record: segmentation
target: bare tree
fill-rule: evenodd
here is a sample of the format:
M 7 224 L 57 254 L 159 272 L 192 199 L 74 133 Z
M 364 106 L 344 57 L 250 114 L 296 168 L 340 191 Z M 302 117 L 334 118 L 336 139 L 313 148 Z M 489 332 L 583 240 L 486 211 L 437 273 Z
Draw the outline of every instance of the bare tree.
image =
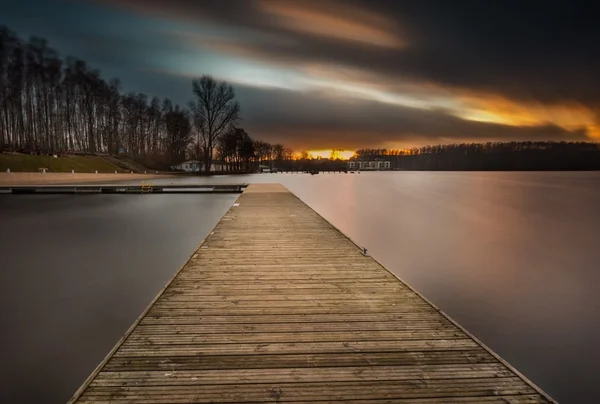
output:
M 272 146 L 268 143 L 263 141 L 258 140 L 254 140 L 254 147 L 257 159 L 258 159 L 258 163 L 260 164 L 266 161 L 269 161 L 271 157 L 271 150 Z
M 255 143 L 249 135 L 244 129 L 232 127 L 231 130 L 227 131 L 224 135 L 220 137 L 217 143 L 217 150 L 221 159 L 227 164 L 228 171 L 243 172 L 250 172 L 250 161 L 256 157 L 255 152 Z
M 185 153 L 190 141 L 190 133 L 191 129 L 188 116 L 185 110 L 180 110 L 177 105 L 175 108 L 165 113 L 165 117 L 167 133 L 169 137 L 169 149 L 171 152 L 171 163 L 175 163 L 184 159 L 185 159 Z
M 284 159 L 284 155 L 285 147 L 281 144 L 274 144 L 271 150 L 272 155 L 271 156 L 271 162 L 276 164 L 276 168 L 279 169 L 281 168 L 281 164 Z M 275 167 L 272 166 L 271 169 L 273 170 Z
M 223 81 L 218 83 L 212 76 L 205 75 L 198 79 L 193 80 L 193 92 L 196 98 L 190 105 L 193 113 L 194 122 L 197 132 L 201 136 L 205 170 L 209 171 L 211 166 L 213 155 L 213 150 L 216 145 L 216 141 L 235 123 L 238 118 L 240 108 L 239 104 L 235 99 L 235 94 L 232 86 Z

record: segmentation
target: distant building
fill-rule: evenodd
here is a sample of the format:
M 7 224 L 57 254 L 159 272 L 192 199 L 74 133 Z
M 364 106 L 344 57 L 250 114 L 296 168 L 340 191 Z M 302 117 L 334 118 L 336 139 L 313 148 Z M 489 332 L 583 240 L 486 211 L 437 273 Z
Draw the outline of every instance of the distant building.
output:
M 389 161 L 379 160 L 368 161 L 354 160 L 350 160 L 348 163 L 348 169 L 353 170 L 387 170 L 391 168 L 391 165 Z
M 197 172 L 204 171 L 204 163 L 197 160 L 189 160 L 178 164 L 170 166 L 171 170 L 179 171 L 192 172 Z M 220 171 L 225 171 L 225 166 L 222 162 L 218 161 L 213 161 L 209 170 L 213 172 Z
M 258 168 L 259 173 L 269 173 L 271 172 L 271 168 L 267 165 L 261 165 L 263 164 L 259 165 L 259 170 Z
M 210 171 L 216 172 L 220 172 L 228 170 L 226 165 L 223 161 L 217 160 L 213 160 L 211 164 Z M 204 169 L 204 164 L 201 164 L 202 169 Z
M 200 171 L 200 169 L 201 163 L 197 160 L 190 160 L 179 163 L 180 164 L 169 166 L 173 170 L 179 171 L 194 172 Z

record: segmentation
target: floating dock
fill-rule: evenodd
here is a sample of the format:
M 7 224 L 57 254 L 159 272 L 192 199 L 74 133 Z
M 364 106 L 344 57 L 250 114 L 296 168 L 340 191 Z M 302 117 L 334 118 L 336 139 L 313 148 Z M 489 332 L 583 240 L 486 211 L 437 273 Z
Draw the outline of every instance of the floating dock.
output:
M 410 287 L 397 278 L 281 185 L 263 184 L 249 186 L 189 260 L 175 275 L 75 394 L 69 403 L 335 403 L 367 404 L 386 403 L 478 403 L 517 404 L 554 403 L 551 398 Z
M 150 182 L 139 185 L 59 185 L 0 186 L 0 194 L 95 194 L 99 193 L 108 194 L 132 194 L 147 193 L 151 194 L 164 193 L 241 193 L 248 184 L 209 184 L 187 185 L 153 185 Z

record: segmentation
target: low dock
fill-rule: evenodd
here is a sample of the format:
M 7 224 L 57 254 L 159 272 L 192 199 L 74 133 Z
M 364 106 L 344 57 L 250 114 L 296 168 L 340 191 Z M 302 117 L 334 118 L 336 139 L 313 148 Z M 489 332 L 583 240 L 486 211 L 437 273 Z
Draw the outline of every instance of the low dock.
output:
M 281 185 L 264 184 L 249 186 L 184 266 L 180 269 L 74 395 L 68 403 L 325 403 L 342 402 L 356 404 L 397 403 L 478 403 L 517 404 L 554 403 L 552 399 L 410 287 L 402 282 Z
M 150 182 L 139 185 L 40 185 L 18 186 L 0 186 L 0 194 L 96 194 L 100 193 L 107 194 L 133 194 L 146 193 L 150 194 L 165 193 L 241 193 L 248 184 L 203 184 L 187 185 L 183 184 L 179 185 L 154 185 Z

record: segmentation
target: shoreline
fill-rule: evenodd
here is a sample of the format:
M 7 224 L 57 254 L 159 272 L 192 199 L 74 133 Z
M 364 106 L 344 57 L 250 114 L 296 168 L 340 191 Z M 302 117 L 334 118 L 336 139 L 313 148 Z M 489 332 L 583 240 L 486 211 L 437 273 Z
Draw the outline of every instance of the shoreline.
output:
M 17 172 L 15 173 L 0 173 L 0 186 L 40 185 L 67 184 L 79 185 L 83 183 L 108 183 L 120 181 L 137 180 L 141 181 L 159 178 L 172 178 L 177 176 L 172 174 L 142 174 L 120 173 L 100 173 L 96 174 L 92 173 L 27 173 Z

